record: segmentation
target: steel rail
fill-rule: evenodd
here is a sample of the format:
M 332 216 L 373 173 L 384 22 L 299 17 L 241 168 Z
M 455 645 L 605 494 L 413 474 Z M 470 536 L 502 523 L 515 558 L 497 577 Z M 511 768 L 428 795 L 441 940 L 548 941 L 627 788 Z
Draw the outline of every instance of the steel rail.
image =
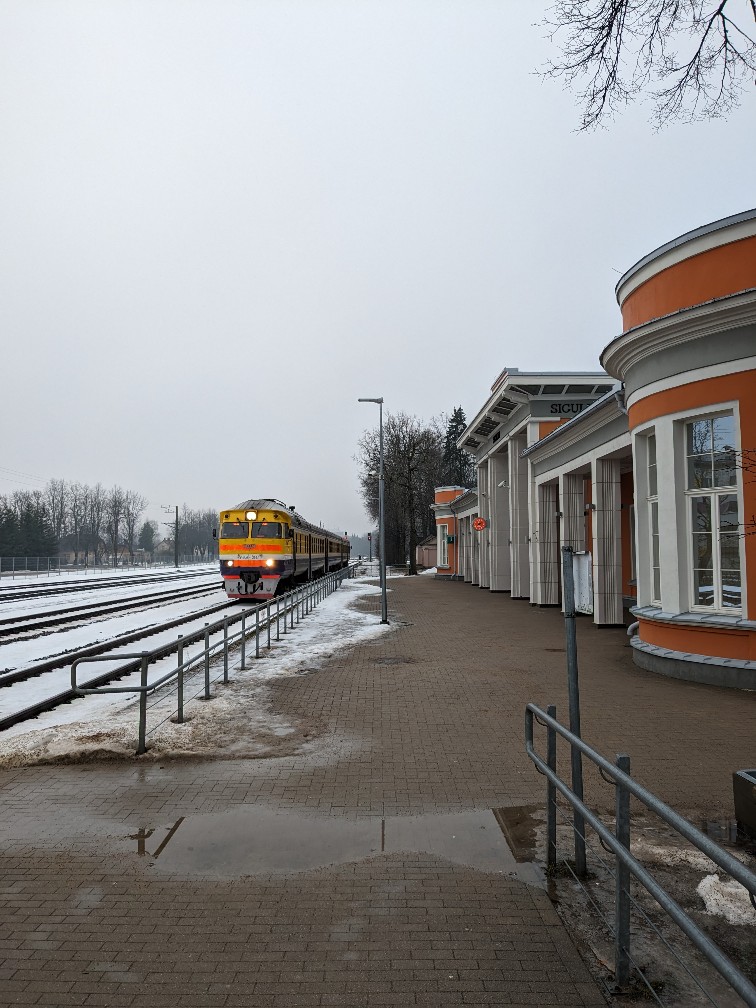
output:
M 80 663 L 97 661 L 96 658 L 79 657 L 71 664 L 71 687 L 77 696 L 107 693 L 137 693 L 139 697 L 139 737 L 137 756 L 146 751 L 147 696 L 173 680 L 178 680 L 179 702 L 178 722 L 183 722 L 183 689 L 185 672 L 204 666 L 204 699 L 210 699 L 210 665 L 212 656 L 222 649 L 224 658 L 223 682 L 228 682 L 228 647 L 239 645 L 241 649 L 241 668 L 245 668 L 246 637 L 254 634 L 256 658 L 259 658 L 260 631 L 267 630 L 268 649 L 271 645 L 271 626 L 276 625 L 276 641 L 280 640 L 281 620 L 283 615 L 283 633 L 287 635 L 289 617 L 293 630 L 295 614 L 299 619 L 332 592 L 340 587 L 345 577 L 350 577 L 353 571 L 352 564 L 346 566 L 315 579 L 306 586 L 299 586 L 276 598 L 275 612 L 271 607 L 272 599 L 262 603 L 251 609 L 204 626 L 201 631 L 181 638 L 172 645 L 178 656 L 178 665 L 152 682 L 148 682 L 148 667 L 156 658 L 155 652 L 143 652 L 130 655 L 129 672 L 140 670 L 140 685 L 99 687 L 100 683 L 93 679 L 82 685 L 77 682 L 77 668 Z M 185 645 L 204 640 L 204 650 L 184 662 L 182 658 Z M 228 637 L 229 624 L 242 623 L 237 637 Z M 245 626 L 246 616 L 251 613 L 255 616 L 255 627 L 248 630 Z M 210 637 L 217 633 L 221 638 L 211 644 Z M 260 612 L 265 609 L 265 618 L 260 620 Z
M 3 637 L 56 626 L 118 612 L 138 609 L 142 605 L 151 605 L 157 601 L 170 602 L 221 589 L 216 583 L 198 586 L 184 587 L 171 594 L 169 588 L 160 592 L 79 605 L 61 610 L 57 613 L 47 612 L 40 615 L 23 614 L 13 618 L 0 619 L 0 636 Z
M 118 647 L 134 642 L 197 619 L 201 618 L 223 609 L 233 607 L 235 603 L 226 601 L 193 613 L 175 618 L 162 624 L 152 625 L 114 638 L 107 642 L 91 645 L 84 648 L 58 655 L 27 667 L 0 674 L 0 688 L 11 686 L 16 682 L 21 682 L 61 667 L 68 665 L 78 657 L 103 654 L 114 647 Z M 0 721 L 0 728 L 4 727 Z
M 526 707 L 526 752 L 536 767 L 573 807 L 577 809 L 620 863 L 625 866 L 719 973 L 750 1007 L 756 1008 L 756 987 L 661 886 L 646 868 L 630 852 L 629 846 L 623 845 L 595 814 L 558 775 L 553 767 L 539 756 L 534 747 L 534 720 L 563 737 L 570 745 L 577 748 L 599 768 L 609 774 L 616 783 L 693 844 L 724 871 L 739 882 L 753 897 L 756 892 L 756 875 L 740 862 L 640 784 L 634 778 L 612 763 L 550 715 L 531 702 Z
M 0 604 L 28 599 L 35 599 L 62 594 L 68 594 L 101 588 L 102 589 L 118 587 L 181 581 L 201 577 L 210 577 L 217 573 L 220 578 L 219 572 L 216 568 L 212 570 L 188 572 L 171 575 L 136 577 L 103 578 L 81 582 L 66 582 L 54 587 L 48 584 L 38 588 L 27 585 L 0 585 Z
M 91 646 L 55 659 L 52 668 L 45 668 L 32 674 L 27 674 L 25 678 L 73 663 L 80 659 L 106 655 L 110 650 L 141 640 L 177 626 L 201 619 L 210 614 L 226 608 L 236 607 L 234 603 L 226 602 L 190 615 L 172 620 L 164 624 L 117 638 L 105 644 Z M 21 723 L 80 697 L 81 693 L 70 689 L 65 689 L 0 718 L 0 731 Z M 109 670 L 87 683 L 88 686 L 104 685 L 131 673 L 140 667 L 140 661 L 132 661 Z M 148 652 L 151 662 L 167 656 L 177 651 L 178 642 L 171 641 Z M 181 638 L 184 644 L 203 639 L 205 626 Z M 28 669 L 0 676 L 0 687 L 24 680 L 13 678 Z M 116 653 L 112 661 L 119 660 Z
M 180 625 L 197 620 L 220 610 L 231 608 L 238 610 L 238 615 L 206 625 L 199 629 L 142 654 L 139 658 L 107 671 L 100 676 L 88 681 L 85 688 L 68 689 L 47 697 L 0 719 L 0 731 L 35 717 L 62 704 L 80 697 L 87 691 L 98 692 L 97 688 L 140 669 L 145 655 L 149 664 L 184 648 L 188 644 L 203 640 L 208 632 L 222 632 L 225 624 L 242 621 L 248 613 L 258 613 L 258 624 L 263 629 L 277 623 L 280 618 L 280 606 L 275 613 L 271 610 L 270 619 L 259 621 L 259 612 L 271 603 L 262 603 L 250 609 L 241 606 L 234 600 L 130 634 L 122 636 L 104 644 L 94 645 L 51 659 L 28 668 L 0 675 L 0 688 L 70 664 L 74 678 L 76 662 L 105 655 L 114 647 L 121 647 Z M 287 614 L 298 603 L 295 599 L 290 606 L 284 601 L 284 609 Z M 168 679 L 177 674 L 177 669 L 163 678 Z M 311 583 L 314 589 L 318 587 L 320 578 Z M 323 581 L 336 572 L 324 576 Z

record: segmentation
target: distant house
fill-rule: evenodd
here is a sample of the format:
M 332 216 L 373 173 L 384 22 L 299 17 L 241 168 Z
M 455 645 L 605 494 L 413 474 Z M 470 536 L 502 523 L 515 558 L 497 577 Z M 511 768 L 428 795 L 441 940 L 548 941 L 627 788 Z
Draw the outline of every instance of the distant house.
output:
M 418 567 L 428 568 L 436 565 L 437 553 L 437 537 L 435 535 L 424 538 L 416 547 L 416 562 Z
M 61 537 L 59 544 L 58 558 L 61 566 L 73 565 L 77 563 L 81 564 L 87 556 L 91 563 L 95 553 L 94 546 L 90 545 L 88 550 L 81 540 L 74 534 L 70 533 Z M 101 557 L 107 545 L 100 539 L 97 551 Z

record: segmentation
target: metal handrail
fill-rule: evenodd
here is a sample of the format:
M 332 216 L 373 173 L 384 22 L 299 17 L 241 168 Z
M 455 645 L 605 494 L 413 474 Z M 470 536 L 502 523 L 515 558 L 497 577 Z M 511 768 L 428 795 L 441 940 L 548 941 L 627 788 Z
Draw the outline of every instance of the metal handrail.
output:
M 260 657 L 260 631 L 268 629 L 268 648 L 271 643 L 270 627 L 275 621 L 279 640 L 281 615 L 284 617 L 284 634 L 287 630 L 286 622 L 290 615 L 293 627 L 294 611 L 300 612 L 300 605 L 310 603 L 307 613 L 331 591 L 337 589 L 344 578 L 353 576 L 354 567 L 351 563 L 345 568 L 330 572 L 323 577 L 288 592 L 276 599 L 276 611 L 272 611 L 270 601 L 214 622 L 205 624 L 203 628 L 185 637 L 179 636 L 176 647 L 177 666 L 155 680 L 148 682 L 148 666 L 154 661 L 165 656 L 165 645 L 150 651 L 114 655 L 86 656 L 78 658 L 71 664 L 71 689 L 80 696 L 104 693 L 138 693 L 140 705 L 137 756 L 146 752 L 146 730 L 147 696 L 174 679 L 178 679 L 178 724 L 183 722 L 183 697 L 184 673 L 203 663 L 205 670 L 204 699 L 210 699 L 210 658 L 222 650 L 224 655 L 224 682 L 228 683 L 228 648 L 237 642 L 241 644 L 241 670 L 246 666 L 246 639 L 254 632 L 256 657 Z M 119 661 L 123 659 L 140 659 L 140 685 L 84 687 L 77 684 L 77 669 L 80 664 L 108 661 Z M 183 661 L 183 650 L 186 644 L 204 640 L 204 647 L 201 653 Z M 228 627 L 236 623 L 242 623 L 238 633 L 228 635 Z M 223 630 L 222 640 L 210 643 L 210 636 Z M 247 631 L 246 624 L 249 616 L 254 616 L 255 628 Z M 260 615 L 264 610 L 266 615 L 261 621 Z
M 629 812 L 624 823 L 619 806 L 627 807 L 631 794 L 708 857 L 724 871 L 746 888 L 753 900 L 756 895 L 756 875 L 740 862 L 631 777 L 629 773 L 629 757 L 619 756 L 616 766 L 555 719 L 555 707 L 549 707 L 550 714 L 532 703 L 526 706 L 526 751 L 538 770 L 546 776 L 550 786 L 548 806 L 549 864 L 555 864 L 555 847 L 551 846 L 557 832 L 552 817 L 555 813 L 555 801 L 551 795 L 551 788 L 556 788 L 584 818 L 622 866 L 631 872 L 750 1008 L 756 1008 L 756 988 L 698 926 L 631 853 L 629 847 Z M 602 771 L 611 777 L 617 790 L 617 829 L 623 828 L 623 836 L 616 836 L 559 776 L 556 770 L 556 738 L 557 734 L 588 758 Z M 630 942 L 629 905 L 620 905 L 618 885 L 616 911 L 615 975 L 620 983 L 626 982 Z M 548 729 L 548 754 L 546 762 L 536 752 L 534 746 L 534 719 Z

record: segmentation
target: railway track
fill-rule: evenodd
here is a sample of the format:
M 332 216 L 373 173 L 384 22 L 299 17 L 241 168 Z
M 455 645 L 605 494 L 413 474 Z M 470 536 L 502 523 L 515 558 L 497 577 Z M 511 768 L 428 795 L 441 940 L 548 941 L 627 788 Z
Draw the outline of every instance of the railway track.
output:
M 208 570 L 173 574 L 139 577 L 123 577 L 92 579 L 75 583 L 65 582 L 57 586 L 49 585 L 42 586 L 16 585 L 8 585 L 0 584 L 0 605 L 6 602 L 41 598 L 63 594 L 69 594 L 84 591 L 150 584 L 181 581 L 203 577 L 210 578 L 217 572 L 209 568 Z
M 133 646 L 179 627 L 185 628 L 180 640 L 173 636 L 158 643 L 151 649 L 141 651 L 152 664 L 187 647 L 217 635 L 225 638 L 226 632 L 224 615 L 244 611 L 253 616 L 258 609 L 254 629 L 269 630 L 274 624 L 279 631 L 282 616 L 285 634 L 289 617 L 293 628 L 295 615 L 312 604 L 312 589 L 318 587 L 316 582 L 310 588 L 310 594 L 306 599 L 298 592 L 291 592 L 272 603 L 249 607 L 227 600 L 212 606 L 96 644 L 64 653 L 26 667 L 0 674 L 0 731 L 29 720 L 82 696 L 71 688 L 70 667 L 77 658 L 104 656 L 118 665 L 86 680 L 81 672 L 76 683 L 81 687 L 94 688 L 128 676 L 141 667 L 142 658 L 119 658 L 119 651 L 133 655 Z M 23 688 L 17 692 L 18 701 L 14 703 L 12 688 L 15 684 Z M 206 622 L 209 616 L 217 616 L 213 624 Z M 40 680 L 36 686 L 31 687 L 31 680 Z
M 95 644 L 59 655 L 23 668 L 0 674 L 0 731 L 30 719 L 80 697 L 71 689 L 68 670 L 76 658 L 113 654 L 114 662 L 118 660 L 118 651 L 180 626 L 185 626 L 188 631 L 181 637 L 184 645 L 204 637 L 204 620 L 225 610 L 238 610 L 238 603 L 225 601 L 207 608 L 114 638 L 104 643 Z M 139 667 L 140 661 L 129 660 L 83 683 L 87 686 L 98 686 L 127 675 Z M 174 638 L 150 650 L 150 661 L 154 662 L 177 651 L 178 643 Z M 30 691 L 28 685 L 24 691 L 24 699 L 16 706 L 13 701 L 12 687 L 17 684 L 27 683 L 35 678 L 41 681 Z M 7 702 L 4 694 L 6 689 L 10 690 Z M 31 691 L 33 698 L 27 702 Z
M 80 622 L 88 622 L 103 616 L 112 615 L 119 612 L 134 611 L 163 602 L 169 603 L 221 590 L 215 583 L 190 587 L 184 587 L 172 592 L 168 590 L 147 594 L 138 595 L 96 603 L 91 603 L 74 606 L 61 610 L 0 619 L 0 638 L 6 638 L 3 643 L 9 643 L 22 638 L 28 633 L 40 630 L 47 630 Z

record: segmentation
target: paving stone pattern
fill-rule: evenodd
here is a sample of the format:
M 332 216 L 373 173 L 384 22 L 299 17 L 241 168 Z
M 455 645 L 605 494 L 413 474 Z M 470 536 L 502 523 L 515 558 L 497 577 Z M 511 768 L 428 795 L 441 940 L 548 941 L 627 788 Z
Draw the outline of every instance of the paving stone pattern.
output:
M 542 804 L 545 784 L 523 752 L 524 703 L 556 703 L 566 719 L 562 615 L 461 584 L 424 577 L 390 580 L 390 634 L 332 658 L 317 674 L 283 680 L 274 687 L 274 707 L 284 715 L 321 725 L 321 735 L 295 756 L 272 759 L 105 763 L 2 770 L 0 965 L 0 1004 L 145 1006 L 394 1006 L 527 1005 L 593 1006 L 605 1003 L 543 890 L 509 874 L 457 864 L 423 850 L 376 855 L 304 870 L 220 878 L 166 870 L 158 846 L 180 818 L 260 808 L 348 820 Z M 623 630 L 597 630 L 581 619 L 579 633 L 584 736 L 605 753 L 630 752 L 635 774 L 690 815 L 730 814 L 732 769 L 752 765 L 753 697 L 657 677 L 633 666 Z M 600 807 L 613 808 L 611 788 L 588 774 L 585 793 Z

